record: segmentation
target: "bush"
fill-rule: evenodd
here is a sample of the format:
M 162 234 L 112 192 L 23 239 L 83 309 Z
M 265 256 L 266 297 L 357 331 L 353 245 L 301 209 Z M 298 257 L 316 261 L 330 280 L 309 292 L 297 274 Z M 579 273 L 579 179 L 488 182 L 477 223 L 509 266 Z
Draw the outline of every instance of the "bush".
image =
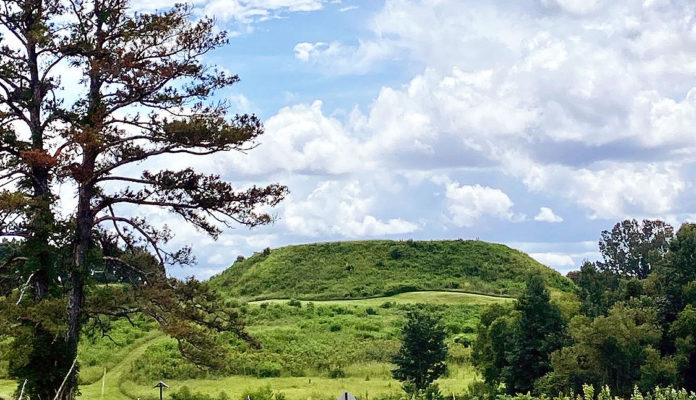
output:
M 342 329 L 341 325 L 337 324 L 332 324 L 331 326 L 330 324 L 329 330 L 332 332 L 337 332 L 341 330 Z
M 329 378 L 333 379 L 344 378 L 346 375 L 342 368 L 338 367 L 334 368 L 332 368 L 329 372 Z
M 199 392 L 192 392 L 188 386 L 183 386 L 178 392 L 174 392 L 170 395 L 172 400 L 230 400 L 226 393 L 222 392 L 216 397 L 211 396 L 203 394 Z
M 245 391 L 240 398 L 240 400 L 247 400 L 249 398 L 253 400 L 274 400 L 274 396 L 270 386 L 266 386 L 255 391 L 249 390 Z M 276 395 L 276 400 L 280 400 Z M 280 397 L 284 399 L 284 395 Z
M 377 311 L 373 308 L 371 307 L 369 307 L 365 310 L 367 315 L 377 315 Z
M 302 303 L 298 300 L 294 299 L 291 299 L 287 304 L 292 307 L 302 308 Z
M 398 247 L 392 247 L 389 254 L 392 259 L 395 260 L 401 259 L 403 256 L 403 250 Z
M 260 378 L 278 377 L 281 375 L 282 367 L 281 365 L 275 362 L 271 361 L 263 361 L 257 366 L 256 371 L 256 376 Z

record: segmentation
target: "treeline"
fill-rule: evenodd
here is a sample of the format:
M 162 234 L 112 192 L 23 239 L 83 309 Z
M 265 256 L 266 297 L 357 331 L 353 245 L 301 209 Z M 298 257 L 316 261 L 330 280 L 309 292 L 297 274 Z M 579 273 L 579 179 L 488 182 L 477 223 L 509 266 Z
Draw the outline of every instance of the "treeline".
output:
M 647 392 L 656 387 L 673 387 L 696 391 L 696 237 L 696 224 L 683 224 L 677 232 L 666 222 L 650 220 L 626 220 L 615 225 L 612 230 L 602 232 L 599 248 L 603 261 L 585 262 L 579 270 L 567 274 L 576 284 L 580 305 L 564 315 L 538 277 L 528 280 L 526 290 L 512 306 L 495 305 L 483 312 L 471 358 L 483 376 L 485 383 L 473 388 L 472 392 L 484 396 L 504 392 L 510 395 L 525 393 L 554 396 L 560 394 L 581 393 L 585 384 L 597 388 L 606 387 L 619 396 L 629 396 L 635 388 Z

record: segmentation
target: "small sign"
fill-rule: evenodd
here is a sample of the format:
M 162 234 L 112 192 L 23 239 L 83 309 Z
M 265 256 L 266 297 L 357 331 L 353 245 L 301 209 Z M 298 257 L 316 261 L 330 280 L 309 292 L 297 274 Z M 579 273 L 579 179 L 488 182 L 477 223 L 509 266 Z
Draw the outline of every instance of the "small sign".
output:
M 349 393 L 349 392 L 345 392 L 339 396 L 337 400 L 356 400 L 355 396 Z
M 168 388 L 170 387 L 165 383 L 162 381 L 159 382 L 159 383 L 154 386 L 154 388 L 159 388 L 160 398 L 160 400 L 163 400 L 163 389 Z

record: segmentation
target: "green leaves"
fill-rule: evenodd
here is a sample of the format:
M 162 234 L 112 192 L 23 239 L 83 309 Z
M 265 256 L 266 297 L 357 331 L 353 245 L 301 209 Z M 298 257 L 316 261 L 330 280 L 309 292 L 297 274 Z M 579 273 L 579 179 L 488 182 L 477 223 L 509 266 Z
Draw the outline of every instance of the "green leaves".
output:
M 440 318 L 424 309 L 416 309 L 408 312 L 406 324 L 402 331 L 402 345 L 392 361 L 397 366 L 392 372 L 393 378 L 404 382 L 404 388 L 408 393 L 413 394 L 426 390 L 446 369 L 445 361 L 447 354 L 447 347 L 444 341 L 446 333 L 440 322 Z

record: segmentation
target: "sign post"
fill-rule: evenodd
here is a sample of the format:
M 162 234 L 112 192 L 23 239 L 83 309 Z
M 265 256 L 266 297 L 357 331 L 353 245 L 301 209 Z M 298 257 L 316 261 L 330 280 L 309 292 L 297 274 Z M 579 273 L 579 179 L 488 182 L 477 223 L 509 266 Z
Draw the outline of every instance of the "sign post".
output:
M 163 382 L 161 380 L 159 383 L 154 386 L 154 388 L 159 388 L 160 398 L 160 400 L 163 400 L 163 389 L 168 388 L 169 386 Z

